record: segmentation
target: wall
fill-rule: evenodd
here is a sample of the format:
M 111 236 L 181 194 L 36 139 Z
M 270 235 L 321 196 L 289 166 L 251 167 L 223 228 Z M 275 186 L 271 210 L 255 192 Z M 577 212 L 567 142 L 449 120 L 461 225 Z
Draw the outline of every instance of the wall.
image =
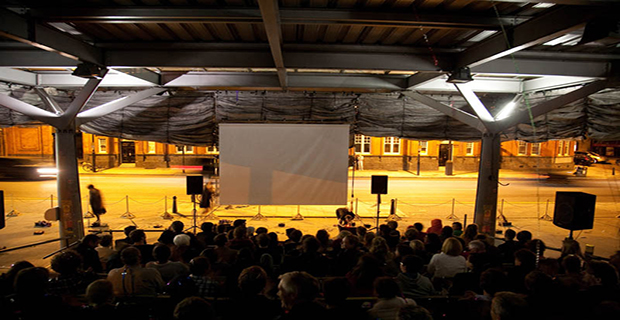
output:
M 49 126 L 29 125 L 31 126 L 16 126 L 2 129 L 3 137 L 3 155 L 10 157 L 23 157 L 36 158 L 50 160 L 54 160 L 54 145 L 53 128 Z

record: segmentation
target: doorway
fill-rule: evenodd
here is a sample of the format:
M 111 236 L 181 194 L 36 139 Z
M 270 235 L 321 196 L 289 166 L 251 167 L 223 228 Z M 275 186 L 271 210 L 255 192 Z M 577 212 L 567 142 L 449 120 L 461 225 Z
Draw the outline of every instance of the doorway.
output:
M 135 142 L 131 141 L 122 141 L 121 144 L 121 159 L 122 163 L 135 163 Z
M 439 166 L 445 166 L 447 161 L 450 160 L 450 150 L 451 144 L 440 144 L 439 149 L 439 157 L 438 155 Z

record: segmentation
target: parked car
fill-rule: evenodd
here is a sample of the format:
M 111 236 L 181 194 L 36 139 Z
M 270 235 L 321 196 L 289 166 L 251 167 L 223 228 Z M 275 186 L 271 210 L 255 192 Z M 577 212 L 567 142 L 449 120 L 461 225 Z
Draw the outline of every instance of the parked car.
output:
M 53 163 L 45 163 L 31 159 L 23 158 L 0 157 L 0 178 L 35 180 L 49 178 L 56 178 L 58 171 L 56 167 Z
M 575 165 L 580 165 L 589 166 L 595 162 L 594 160 L 588 153 L 584 152 L 575 152 L 573 160 Z
M 577 159 L 584 159 L 588 158 L 592 163 L 603 163 L 607 162 L 607 158 L 596 153 L 589 151 L 575 151 L 575 155 L 574 160 L 575 158 L 575 164 L 577 164 Z

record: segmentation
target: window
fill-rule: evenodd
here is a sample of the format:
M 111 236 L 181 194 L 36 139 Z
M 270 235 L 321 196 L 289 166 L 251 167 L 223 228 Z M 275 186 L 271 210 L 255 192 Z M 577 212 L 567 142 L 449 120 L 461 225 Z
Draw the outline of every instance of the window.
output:
M 360 134 L 356 134 L 355 137 L 355 152 L 358 153 L 369 154 L 371 151 L 371 138 Z
M 564 145 L 563 154 L 565 155 L 569 155 L 570 141 L 564 141 Z
M 428 141 L 419 141 L 419 154 L 423 155 L 427 155 L 428 153 Z
M 108 152 L 108 142 L 107 138 L 99 138 L 97 139 L 98 153 L 104 153 L 104 154 Z
M 531 155 L 540 155 L 540 153 L 541 143 L 532 143 L 531 146 Z
M 523 155 L 527 154 L 527 143 L 523 141 L 518 141 L 518 155 Z
M 395 137 L 388 137 L 384 138 L 384 154 L 400 154 L 400 139 Z
M 466 155 L 469 156 L 473 155 L 474 149 L 474 144 L 473 142 L 470 142 L 466 143 Z
M 154 142 L 149 141 L 148 143 L 147 141 L 147 153 L 152 154 L 156 153 L 156 143 Z
M 217 146 L 213 145 L 211 146 L 207 146 L 206 148 L 206 152 L 210 154 L 217 153 L 218 153 L 218 149 Z
M 559 155 L 563 155 L 562 154 L 564 147 L 564 141 L 558 141 L 558 150 L 557 154 Z
M 194 149 L 193 146 L 183 146 L 177 145 L 176 148 L 176 153 L 194 153 Z

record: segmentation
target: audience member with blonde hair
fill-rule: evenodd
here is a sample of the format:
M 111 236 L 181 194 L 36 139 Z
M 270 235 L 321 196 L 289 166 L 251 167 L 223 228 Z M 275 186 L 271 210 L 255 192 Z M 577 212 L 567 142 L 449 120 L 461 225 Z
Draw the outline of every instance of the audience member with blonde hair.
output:
M 441 253 L 433 255 L 427 268 L 427 272 L 432 275 L 433 278 L 453 278 L 457 273 L 466 272 L 467 270 L 466 259 L 461 255 L 463 248 L 460 241 L 453 237 L 450 237 L 444 242 Z

